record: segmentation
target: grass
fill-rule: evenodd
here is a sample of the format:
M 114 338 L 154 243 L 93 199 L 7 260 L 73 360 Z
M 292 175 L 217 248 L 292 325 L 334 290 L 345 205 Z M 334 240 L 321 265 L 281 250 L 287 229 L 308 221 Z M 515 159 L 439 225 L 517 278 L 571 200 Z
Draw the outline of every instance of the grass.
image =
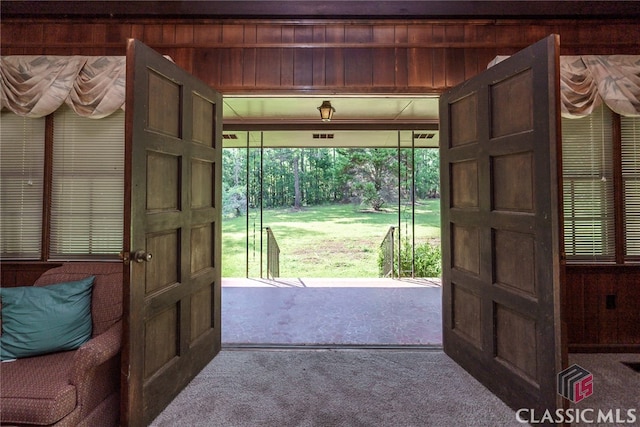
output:
M 280 248 L 280 277 L 378 277 L 378 249 L 389 227 L 398 223 L 397 206 L 380 212 L 362 211 L 357 206 L 346 204 L 334 204 L 321 206 L 307 207 L 297 211 L 290 209 L 272 209 L 263 211 L 263 226 L 271 227 Z M 245 277 L 246 261 L 246 216 L 225 219 L 222 224 L 222 277 Z M 435 241 L 439 244 L 440 232 L 440 209 L 439 200 L 427 200 L 416 204 L 415 221 L 416 242 Z M 249 217 L 249 277 L 260 277 L 260 220 L 258 211 L 251 211 Z M 402 227 L 402 236 L 407 230 L 411 233 L 411 210 L 402 215 L 404 224 L 406 218 L 408 225 Z M 264 241 L 263 272 L 266 277 L 266 234 L 263 234 Z

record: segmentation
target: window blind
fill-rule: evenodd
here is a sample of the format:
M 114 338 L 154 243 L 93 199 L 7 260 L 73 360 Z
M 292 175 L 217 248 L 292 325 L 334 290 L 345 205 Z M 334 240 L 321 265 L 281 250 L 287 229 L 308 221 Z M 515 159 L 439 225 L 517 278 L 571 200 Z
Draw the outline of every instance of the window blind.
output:
M 565 250 L 568 261 L 615 261 L 615 237 L 612 150 L 612 112 L 602 105 L 590 115 L 579 119 L 562 119 L 562 148 Z
M 39 259 L 41 255 L 44 164 L 45 118 L 30 118 L 19 116 L 11 112 L 2 112 L 0 116 L 0 199 L 1 207 L 0 218 L 1 254 L 3 259 Z
M 119 254 L 123 246 L 124 152 L 124 112 L 120 110 L 105 118 L 97 120 L 85 118 L 77 115 L 65 106 L 54 113 L 53 160 L 50 259 L 70 259 Z
M 636 117 L 621 117 L 621 141 L 622 163 L 622 172 L 624 205 L 625 243 L 625 255 L 628 257 L 640 257 L 640 118 Z

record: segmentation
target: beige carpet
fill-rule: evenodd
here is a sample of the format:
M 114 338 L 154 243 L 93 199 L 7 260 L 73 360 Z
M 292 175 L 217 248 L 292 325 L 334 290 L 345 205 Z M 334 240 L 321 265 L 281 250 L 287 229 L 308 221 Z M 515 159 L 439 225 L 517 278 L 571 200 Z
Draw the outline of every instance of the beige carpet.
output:
M 576 425 L 603 426 L 640 426 L 640 373 L 627 366 L 625 362 L 632 364 L 640 364 L 640 354 L 570 354 L 569 364 L 577 364 L 590 372 L 593 376 L 593 394 L 576 404 L 570 406 L 574 409 L 586 410 L 586 421 L 596 419 L 596 415 L 599 409 L 606 415 L 611 411 L 614 418 L 614 423 L 583 422 Z M 635 409 L 635 422 L 628 423 L 634 417 L 629 417 L 627 411 Z M 617 416 L 620 422 L 615 421 Z
M 222 426 L 226 427 L 263 426 L 285 427 L 289 426 L 400 427 L 447 426 L 523 426 L 515 420 L 515 413 L 450 359 L 441 351 L 413 350 L 223 350 L 155 420 L 152 426 Z M 594 394 L 579 404 L 583 408 L 623 408 L 640 407 L 639 397 L 640 374 L 620 362 L 640 362 L 640 354 L 614 355 L 571 355 L 571 363 L 577 363 L 594 374 Z
M 367 350 L 223 350 L 154 422 L 152 426 L 221 426 L 228 427 L 259 426 L 336 426 L 355 427 L 394 426 L 487 426 L 516 425 L 513 411 L 504 404 L 440 351 Z

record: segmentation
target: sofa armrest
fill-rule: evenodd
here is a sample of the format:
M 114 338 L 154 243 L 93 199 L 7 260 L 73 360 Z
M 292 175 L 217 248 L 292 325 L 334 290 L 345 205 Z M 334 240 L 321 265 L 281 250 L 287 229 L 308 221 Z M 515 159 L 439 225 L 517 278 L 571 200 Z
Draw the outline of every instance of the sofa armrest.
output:
M 93 338 L 75 351 L 70 378 L 70 383 L 76 386 L 77 404 L 80 409 L 80 419 L 83 419 L 93 412 L 103 401 L 119 391 L 120 385 L 120 359 L 122 324 L 120 320 L 103 333 Z
M 121 348 L 122 321 L 118 321 L 105 332 L 91 339 L 80 347 L 76 352 L 74 358 L 70 381 L 77 386 L 84 380 L 86 380 L 89 370 L 97 367 L 106 362 L 118 354 Z

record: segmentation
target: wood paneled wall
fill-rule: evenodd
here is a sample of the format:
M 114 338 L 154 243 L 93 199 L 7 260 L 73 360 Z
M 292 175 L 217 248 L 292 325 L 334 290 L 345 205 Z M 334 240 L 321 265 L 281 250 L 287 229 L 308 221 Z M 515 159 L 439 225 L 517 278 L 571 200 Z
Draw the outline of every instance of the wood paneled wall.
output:
M 572 351 L 640 351 L 640 266 L 579 266 L 569 265 L 566 270 L 566 298 L 565 305 L 569 345 Z
M 2 262 L 1 267 L 0 286 L 5 287 L 28 286 L 33 285 L 38 278 L 46 271 L 52 268 L 62 265 L 60 262 L 30 262 Z
M 295 92 L 338 93 L 438 93 L 477 74 L 497 55 L 511 54 L 552 33 L 561 34 L 561 54 L 638 54 L 637 42 L 640 38 L 640 27 L 633 20 L 548 20 L 542 21 L 450 20 L 434 21 L 334 20 L 258 21 L 254 20 L 214 21 L 190 19 L 140 20 L 129 17 L 125 23 L 108 20 L 29 20 L 9 17 L 2 22 L 2 54 L 99 55 L 124 55 L 126 38 L 136 38 L 160 52 L 173 58 L 177 64 L 224 93 Z

